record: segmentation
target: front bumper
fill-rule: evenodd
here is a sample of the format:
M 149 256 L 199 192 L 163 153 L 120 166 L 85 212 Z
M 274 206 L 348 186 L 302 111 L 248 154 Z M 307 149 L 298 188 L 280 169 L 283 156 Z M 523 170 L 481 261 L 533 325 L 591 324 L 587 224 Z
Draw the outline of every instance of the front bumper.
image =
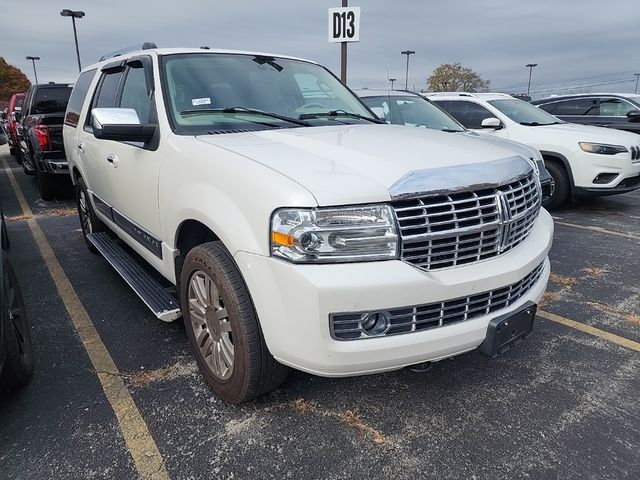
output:
M 610 195 L 629 192 L 640 187 L 640 161 L 632 162 L 630 154 L 604 155 L 585 153 L 580 150 L 575 154 L 576 158 L 571 164 L 574 180 L 574 194 L 578 196 L 587 196 Z M 603 176 L 610 176 L 611 180 L 606 183 L 596 183 L 596 179 Z
M 324 376 L 347 376 L 389 371 L 425 361 L 435 361 L 474 349 L 484 340 L 490 319 L 517 309 L 529 301 L 538 302 L 545 291 L 550 269 L 547 257 L 553 234 L 553 222 L 546 210 L 542 210 L 526 241 L 504 255 L 473 264 L 430 272 L 425 272 L 399 260 L 367 263 L 328 265 L 296 265 L 273 258 L 238 251 L 235 257 L 252 296 L 268 348 L 274 357 L 282 363 L 313 374 Z M 494 290 L 519 281 L 542 263 L 544 267 L 539 279 L 518 301 L 501 310 L 469 320 L 445 326 L 393 336 L 344 341 L 335 340 L 330 336 L 329 315 L 338 312 L 377 310 L 436 302 Z

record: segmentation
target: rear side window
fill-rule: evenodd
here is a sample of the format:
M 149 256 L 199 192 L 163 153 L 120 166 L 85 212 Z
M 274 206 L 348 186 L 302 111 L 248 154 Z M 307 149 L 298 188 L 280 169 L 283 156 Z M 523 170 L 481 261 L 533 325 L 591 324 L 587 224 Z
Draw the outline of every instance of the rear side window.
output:
M 595 115 L 599 114 L 598 104 L 596 99 L 586 98 L 582 98 L 580 99 L 576 99 L 557 102 L 553 112 L 553 114 L 557 116 L 570 115 L 576 116 Z
M 75 127 L 79 124 L 80 113 L 89 89 L 91 83 L 94 77 L 96 70 L 95 69 L 82 73 L 79 77 L 74 87 L 68 103 L 64 124 Z
M 41 87 L 37 90 L 33 104 L 32 113 L 39 114 L 61 113 L 65 111 L 71 92 L 71 87 Z
M 466 101 L 449 101 L 446 105 L 442 105 L 441 102 L 436 102 L 457 120 L 467 128 L 472 129 L 478 129 L 482 128 L 481 124 L 484 119 L 495 117 L 495 115 L 481 105 Z

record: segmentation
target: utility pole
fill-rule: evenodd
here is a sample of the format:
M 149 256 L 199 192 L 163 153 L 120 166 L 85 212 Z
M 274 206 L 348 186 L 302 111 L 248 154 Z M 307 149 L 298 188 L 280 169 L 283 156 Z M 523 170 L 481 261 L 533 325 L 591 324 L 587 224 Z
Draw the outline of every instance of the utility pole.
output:
M 394 90 L 394 82 L 398 79 L 394 78 L 389 78 L 389 82 L 391 83 L 391 90 Z
M 38 80 L 36 68 L 35 63 L 36 60 L 40 60 L 40 57 L 34 56 L 26 56 L 26 59 L 32 61 L 33 69 L 34 70 L 35 82 L 36 86 L 39 83 Z
M 341 80 L 346 86 L 347 82 L 347 42 L 342 42 L 341 45 Z M 348 0 L 342 0 L 342 7 L 344 8 L 348 7 Z
M 529 68 L 529 79 L 528 83 L 527 96 L 530 96 L 530 90 L 532 73 L 532 69 L 537 66 L 537 64 L 529 63 L 531 64 L 527 64 L 526 67 Z
M 409 59 L 410 55 L 414 54 L 417 52 L 410 50 L 405 50 L 401 52 L 402 55 L 406 55 L 407 59 L 406 60 L 406 69 L 405 86 L 405 90 L 408 90 L 408 83 L 409 63 Z
M 640 78 L 640 73 L 635 73 L 636 79 L 635 89 L 634 93 L 638 94 L 638 82 Z

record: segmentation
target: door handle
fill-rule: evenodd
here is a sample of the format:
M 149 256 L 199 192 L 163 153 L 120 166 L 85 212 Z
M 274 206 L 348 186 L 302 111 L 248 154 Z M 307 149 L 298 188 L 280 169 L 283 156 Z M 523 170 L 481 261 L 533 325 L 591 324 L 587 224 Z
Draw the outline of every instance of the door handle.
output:
M 84 153 L 85 151 L 85 144 L 84 142 L 77 145 L 79 151 Z
M 118 158 L 116 154 L 112 153 L 110 153 L 106 158 L 107 161 L 117 168 L 118 164 Z

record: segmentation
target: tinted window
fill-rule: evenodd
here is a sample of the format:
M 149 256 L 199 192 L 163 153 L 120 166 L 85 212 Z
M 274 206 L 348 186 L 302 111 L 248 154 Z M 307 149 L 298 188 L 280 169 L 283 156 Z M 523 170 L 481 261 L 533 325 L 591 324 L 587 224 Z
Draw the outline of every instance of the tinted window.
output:
M 512 120 L 523 125 L 535 126 L 542 125 L 548 125 L 562 122 L 555 117 L 527 102 L 513 98 L 508 99 L 492 100 L 488 102 Z
M 491 112 L 482 106 L 468 101 L 455 101 L 444 102 L 434 102 L 450 113 L 452 116 L 466 127 L 472 129 L 478 129 L 482 128 L 481 124 L 484 119 L 496 117 Z
M 30 113 L 41 114 L 60 113 L 65 112 L 71 91 L 71 87 L 40 87 L 37 91 L 33 103 L 33 107 Z
M 638 109 L 634 106 L 628 102 L 624 100 L 616 98 L 607 98 L 601 100 L 600 107 L 600 116 L 625 116 L 630 111 L 637 111 Z
M 96 71 L 95 69 L 82 73 L 79 77 L 73 89 L 69 100 L 65 117 L 65 124 L 75 127 L 78 125 L 79 121 L 80 113 L 90 86 Z
M 116 101 L 116 95 L 122 72 L 118 71 L 119 72 L 107 73 L 102 77 L 98 95 L 94 102 L 93 108 L 108 107 L 115 107 Z
M 125 80 L 120 103 L 120 107 L 125 108 L 133 108 L 137 113 L 141 123 L 149 123 L 149 119 L 151 103 L 148 92 L 146 83 L 145 72 L 141 65 L 140 67 L 129 67 Z
M 590 115 L 597 115 L 598 111 L 597 100 L 590 98 L 581 98 L 579 99 L 575 99 L 557 102 L 554 111 L 553 110 L 554 115 L 573 115 L 577 116 Z M 545 107 L 544 110 L 549 111 Z

